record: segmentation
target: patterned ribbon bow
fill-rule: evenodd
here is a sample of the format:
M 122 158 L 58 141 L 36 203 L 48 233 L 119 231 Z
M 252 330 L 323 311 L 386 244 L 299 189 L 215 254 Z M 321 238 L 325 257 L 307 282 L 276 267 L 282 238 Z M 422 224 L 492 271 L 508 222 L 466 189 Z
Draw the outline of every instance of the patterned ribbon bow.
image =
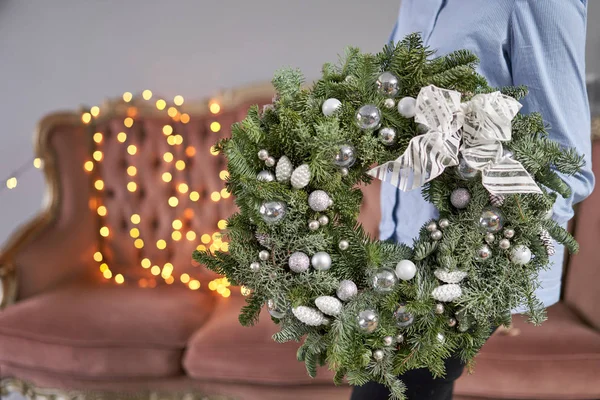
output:
M 431 85 L 421 89 L 416 101 L 415 121 L 425 125 L 429 130 L 424 134 L 412 138 L 405 152 L 397 159 L 371 169 L 368 174 L 389 183 L 405 191 L 420 187 L 442 174 L 446 167 L 459 165 L 459 151 L 468 166 L 482 172 L 482 184 L 491 194 L 530 193 L 541 193 L 540 189 L 521 163 L 503 154 L 502 142 L 511 140 L 511 122 L 518 112 L 522 105 L 514 99 L 497 92 L 486 94 L 478 94 L 466 103 L 461 103 L 461 93 L 444 89 Z

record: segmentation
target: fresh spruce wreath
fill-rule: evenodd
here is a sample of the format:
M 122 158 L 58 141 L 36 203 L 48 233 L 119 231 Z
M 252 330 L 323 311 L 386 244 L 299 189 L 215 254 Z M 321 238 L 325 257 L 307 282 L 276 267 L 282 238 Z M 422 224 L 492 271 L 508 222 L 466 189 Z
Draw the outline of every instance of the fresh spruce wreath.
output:
M 578 251 L 574 237 L 549 218 L 557 195 L 570 197 L 570 189 L 556 172 L 572 176 L 583 166 L 583 157 L 548 138 L 541 114 L 518 115 L 519 99 L 528 93 L 524 87 L 492 89 L 475 70 L 478 58 L 464 49 L 436 59 L 416 33 L 372 56 L 350 47 L 340 65 L 324 64 L 322 77 L 309 89 L 303 88 L 304 78 L 298 70 L 278 71 L 273 80 L 277 94 L 272 105 L 251 108 L 246 119 L 232 127 L 232 138 L 223 140 L 216 146 L 228 159 L 228 189 L 235 197 L 239 211 L 228 219 L 229 252 L 195 252 L 194 259 L 251 291 L 239 318 L 242 325 L 254 325 L 264 304 L 281 328 L 273 340 L 280 342 L 304 340 L 296 354 L 314 377 L 318 365 L 328 364 L 338 384 L 345 379 L 354 386 L 373 380 L 388 385 L 393 398 L 403 398 L 403 383 L 396 377 L 409 369 L 428 367 L 436 377 L 444 374 L 444 359 L 456 353 L 467 362 L 472 359 L 489 336 L 491 327 L 510 322 L 510 310 L 524 304 L 533 323 L 541 323 L 545 318 L 544 307 L 535 296 L 538 272 L 547 267 L 555 239 L 573 252 Z M 406 190 L 421 188 L 424 197 L 438 208 L 441 217 L 423 226 L 412 247 L 375 240 L 366 235 L 357 221 L 362 195 L 357 184 L 369 184 L 373 176 Z

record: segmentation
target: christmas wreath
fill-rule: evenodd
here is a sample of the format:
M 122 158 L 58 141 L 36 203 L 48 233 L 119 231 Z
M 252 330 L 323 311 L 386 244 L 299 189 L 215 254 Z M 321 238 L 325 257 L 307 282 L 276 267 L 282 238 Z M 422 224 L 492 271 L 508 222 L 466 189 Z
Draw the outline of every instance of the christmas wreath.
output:
M 464 49 L 436 59 L 416 33 L 374 55 L 350 47 L 340 65 L 324 64 L 322 78 L 306 89 L 301 72 L 291 69 L 279 71 L 272 80 L 277 93 L 272 105 L 251 108 L 246 118 L 232 127 L 232 138 L 220 141 L 216 148 L 228 158 L 228 190 L 234 195 L 240 211 L 228 219 L 229 252 L 195 252 L 194 259 L 251 291 L 239 319 L 244 326 L 255 323 L 264 304 L 281 329 L 274 337 L 275 342 L 304 341 L 296 354 L 313 377 L 318 365 L 327 364 L 335 373 L 335 382 L 361 385 L 371 380 L 386 384 L 395 398 L 402 398 L 403 384 L 396 376 L 410 369 L 428 367 L 436 377 L 444 374 L 444 359 L 454 354 L 471 361 L 490 334 L 490 327 L 509 323 L 511 309 L 525 305 L 533 324 L 545 320 L 544 307 L 535 296 L 538 272 L 547 267 L 555 239 L 573 252 L 577 250 L 577 241 L 549 217 L 557 195 L 569 197 L 570 189 L 557 173 L 576 174 L 584 163 L 581 155 L 548 139 L 541 114 L 518 115 L 526 87 L 491 88 L 476 71 L 477 57 Z M 421 189 L 424 197 L 438 208 L 441 217 L 423 226 L 412 247 L 370 238 L 356 221 L 363 196 L 357 184 L 368 184 L 375 176 L 403 190 Z

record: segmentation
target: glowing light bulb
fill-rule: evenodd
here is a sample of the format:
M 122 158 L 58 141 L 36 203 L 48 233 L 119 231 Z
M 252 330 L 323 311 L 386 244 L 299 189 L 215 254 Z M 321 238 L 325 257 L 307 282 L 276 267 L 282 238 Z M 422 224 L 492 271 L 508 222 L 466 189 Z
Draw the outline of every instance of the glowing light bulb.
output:
M 134 247 L 136 247 L 138 249 L 142 249 L 144 246 L 144 241 L 140 238 L 139 238 L 134 241 Z
M 226 288 L 222 294 L 223 297 L 226 298 L 230 297 L 231 293 L 230 289 Z
M 130 218 L 131 222 L 134 224 L 139 224 L 141 220 L 141 218 L 139 214 L 132 214 Z
M 184 211 L 184 217 L 188 219 L 190 219 L 194 217 L 194 211 L 190 208 L 186 208 Z
M 42 160 L 40 158 L 36 158 L 33 160 L 33 164 L 36 169 L 40 169 L 42 165 Z
M 171 196 L 168 201 L 168 203 L 171 207 L 175 207 L 179 204 L 179 200 L 174 196 Z
M 102 205 L 97 208 L 97 212 L 99 216 L 106 216 L 107 214 L 107 209 L 106 207 Z
M 129 117 L 128 117 L 124 119 L 124 124 L 127 128 L 131 128 L 134 122 L 133 118 Z
M 221 295 L 225 292 L 226 288 L 222 285 L 217 285 L 217 293 L 221 294 Z
M 137 151 L 137 147 L 134 145 L 132 144 L 127 147 L 127 152 L 131 155 L 135 155 Z
M 216 281 L 212 280 L 214 281 L 209 282 L 208 287 L 211 291 L 215 291 L 217 289 L 217 285 Z
M 127 138 L 127 134 L 124 132 L 119 132 L 117 135 L 117 139 L 120 143 L 124 143 L 125 142 Z
M 217 240 L 219 240 L 219 242 L 222 238 L 222 234 L 219 232 L 214 232 L 212 235 L 212 239 L 216 241 Z
M 175 136 L 171 136 L 167 137 L 167 143 L 172 146 L 174 146 L 176 144 L 176 140 Z
M 210 128 L 212 132 L 219 132 L 221 128 L 221 124 L 220 123 L 215 121 L 210 124 Z
M 175 165 L 177 170 L 184 170 L 186 165 L 185 166 L 185 162 L 181 160 L 178 160 Z
M 226 229 L 227 225 L 227 221 L 225 220 L 219 220 L 218 224 L 217 225 L 219 229 Z
M 221 197 L 225 199 L 229 198 L 231 194 L 230 195 L 229 191 L 225 188 L 220 191 L 220 193 Z
M 244 286 L 243 285 L 240 289 L 240 293 L 244 296 L 249 296 L 247 295 L 251 294 L 251 290 L 248 288 Z
M 153 267 L 152 265 L 151 271 L 150 269 L 151 274 L 156 276 L 160 274 L 161 270 L 159 266 L 158 265 L 154 265 Z
M 84 164 L 84 170 L 88 172 L 91 172 L 93 170 L 94 166 L 94 165 L 93 161 L 86 161 Z
M 167 104 L 165 100 L 164 99 L 160 99 L 156 101 L 156 108 L 159 110 L 163 110 L 166 106 Z
M 108 269 L 106 269 L 103 273 L 103 275 L 105 279 L 109 279 L 112 278 L 112 272 Z
M 178 230 L 182 228 L 183 224 L 181 220 L 177 219 L 173 221 L 172 224 L 173 229 L 174 229 Z
M 201 251 L 206 251 L 206 246 L 201 244 L 197 246 L 196 249 L 196 250 Z
M 186 234 L 186 238 L 188 241 L 192 241 L 196 239 L 196 233 L 193 231 L 188 231 Z
M 174 118 L 178 113 L 177 109 L 174 107 L 169 107 L 167 111 L 167 114 L 170 116 L 168 117 Z
M 218 192 L 213 192 L 211 195 L 211 200 L 215 202 L 219 201 L 221 197 L 220 193 Z
M 128 107 L 127 111 L 127 115 L 128 117 L 135 118 L 137 116 L 138 112 L 138 111 L 137 107 Z
M 163 154 L 163 158 L 165 162 L 171 162 L 173 159 L 173 154 L 171 152 L 167 152 Z
M 133 177 L 134 176 L 137 174 L 137 168 L 134 166 L 129 166 L 127 169 L 127 173 L 128 175 Z
M 177 231 L 173 231 L 171 234 L 171 236 L 174 241 L 178 241 L 182 239 L 182 235 L 181 232 Z
M 185 151 L 186 155 L 189 157 L 193 157 L 196 153 L 196 149 L 194 147 L 190 146 L 188 146 Z
M 101 180 L 96 180 L 94 184 L 95 188 L 98 190 L 103 190 L 104 186 L 104 182 Z
M 184 183 L 182 183 L 178 185 L 178 189 L 180 193 L 187 193 L 189 189 L 188 185 Z
M 186 113 L 183 114 L 182 113 L 180 119 L 182 123 L 187 124 L 190 120 L 190 116 Z
M 221 108 L 219 104 L 215 102 L 212 102 L 209 107 L 210 111 L 212 114 L 216 114 L 220 112 Z
M 140 233 L 138 228 L 132 228 L 130 231 L 130 236 L 135 239 L 139 237 Z
M 103 260 L 103 256 L 101 252 L 98 251 L 94 253 L 93 258 L 96 262 L 99 262 Z
M 118 284 L 123 284 L 125 280 L 124 279 L 123 275 L 121 274 L 117 274 L 115 277 L 115 282 Z
M 102 160 L 103 158 L 103 153 L 100 151 L 98 150 L 93 152 L 93 156 L 94 160 L 98 161 L 98 162 Z
M 219 150 L 214 146 L 213 145 L 210 149 L 210 154 L 211 154 L 215 156 L 219 154 Z
M 183 96 L 179 95 L 176 95 L 173 100 L 175 105 L 180 106 L 184 103 L 184 99 Z
M 166 241 L 162 239 L 159 239 L 156 244 L 156 247 L 160 250 L 164 250 L 166 247 Z
M 171 276 L 169 276 L 165 279 L 165 283 L 169 285 L 173 284 L 174 282 L 174 278 L 171 274 Z
M 94 132 L 93 138 L 94 142 L 99 143 L 101 143 L 103 139 L 103 136 L 101 132 L 96 132 L 95 134 Z
M 201 239 L 202 243 L 207 244 L 211 241 L 211 239 L 210 235 L 206 234 L 203 234 L 201 237 Z
M 220 250 L 224 252 L 228 252 L 229 245 L 228 242 L 223 242 L 220 247 Z
M 167 172 L 164 172 L 162 175 L 162 179 L 163 181 L 168 183 L 169 182 L 172 180 L 172 176 L 171 173 Z
M 220 179 L 225 181 L 226 180 L 227 180 L 229 176 L 229 172 L 225 170 L 221 170 L 219 174 Z
M 147 89 L 142 92 L 142 96 L 144 100 L 150 100 L 152 98 L 152 94 L 153 95 L 151 90 L 150 90 Z
M 81 118 L 83 123 L 86 124 L 88 124 L 91 120 L 92 116 L 91 114 L 86 112 L 87 113 L 83 113 Z
M 128 182 L 127 187 L 128 191 L 133 192 L 135 192 L 137 189 L 137 184 L 134 182 Z
M 184 282 L 184 284 L 189 282 L 190 280 L 190 276 L 186 273 L 185 273 L 180 276 L 180 279 L 183 284 Z
M 197 280 L 191 280 L 189 283 L 189 288 L 192 290 L 198 290 L 200 287 L 201 286 L 199 281 Z
M 146 269 L 151 267 L 151 261 L 147 258 L 145 258 L 141 260 L 141 266 Z
M 99 268 L 102 273 L 110 268 L 108 266 L 106 263 L 102 263 Z
M 105 226 L 104 226 L 100 228 L 100 235 L 104 237 L 108 237 L 110 232 L 109 233 L 109 228 Z
M 190 200 L 194 201 L 194 202 L 199 200 L 200 196 L 198 192 L 194 191 L 191 191 L 189 195 Z
M 14 189 L 17 185 L 18 182 L 16 177 L 10 177 L 6 182 L 6 187 L 9 189 Z
M 125 102 L 130 102 L 132 100 L 133 96 L 131 92 L 125 92 L 122 97 Z
M 165 125 L 162 130 L 163 134 L 167 136 L 172 134 L 173 132 L 173 127 L 170 125 Z
M 181 145 L 183 142 L 183 136 L 181 135 L 175 135 L 174 138 L 174 143 L 177 145 Z
M 173 269 L 173 265 L 170 263 L 166 263 L 163 267 L 161 275 L 162 278 L 165 279 L 171 276 Z

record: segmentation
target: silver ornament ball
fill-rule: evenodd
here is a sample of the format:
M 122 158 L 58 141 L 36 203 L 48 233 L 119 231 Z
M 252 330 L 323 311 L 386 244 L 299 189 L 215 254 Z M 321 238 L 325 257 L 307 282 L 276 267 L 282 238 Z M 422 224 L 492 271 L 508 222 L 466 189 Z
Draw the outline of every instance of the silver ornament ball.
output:
M 490 233 L 488 233 L 485 235 L 485 239 L 486 243 L 491 244 L 495 241 L 495 237 L 494 234 Z
M 416 99 L 411 97 L 403 97 L 398 103 L 398 111 L 400 115 L 406 118 L 413 118 L 416 113 Z
M 344 168 L 340 168 L 340 172 L 343 177 L 344 177 L 348 176 L 349 172 L 348 168 L 342 167 Z
M 309 195 L 308 199 L 308 203 L 310 207 L 313 211 L 321 212 L 326 210 L 330 206 L 331 202 L 331 198 L 329 196 L 325 191 L 321 190 L 315 190 Z
M 413 278 L 416 274 L 416 265 L 410 260 L 401 260 L 396 266 L 395 272 L 397 277 L 403 281 L 407 281 Z
M 263 170 L 257 174 L 257 179 L 258 181 L 267 182 L 272 182 L 275 180 L 275 176 L 271 171 Z
M 357 319 L 358 326 L 360 330 L 366 333 L 371 333 L 377 330 L 379 317 L 376 311 L 370 309 L 359 312 Z
M 384 352 L 381 350 L 377 350 L 373 352 L 373 357 L 376 361 L 380 361 L 383 360 L 384 356 Z
M 396 137 L 397 135 L 395 129 L 388 127 L 387 127 L 380 129 L 378 132 L 379 139 L 381 143 L 387 146 L 390 146 L 396 143 Z
M 510 228 L 506 228 L 503 233 L 505 238 L 510 239 L 514 237 L 515 236 L 515 232 L 514 229 Z
M 410 326 L 414 321 L 412 314 L 411 314 L 406 310 L 406 306 L 403 304 L 401 304 L 394 313 L 393 315 L 395 319 L 396 323 L 396 325 L 400 328 L 402 328 Z
M 532 252 L 527 246 L 523 245 L 517 245 L 512 249 L 510 258 L 513 263 L 519 265 L 524 265 L 530 262 L 532 258 Z
M 265 165 L 269 167 L 271 167 L 275 166 L 276 162 L 276 159 L 274 157 L 270 156 L 265 160 Z
M 318 218 L 319 225 L 324 226 L 328 224 L 329 222 L 329 218 L 325 215 L 323 215 Z
M 458 209 L 463 209 L 467 207 L 471 199 L 471 195 L 469 191 L 465 188 L 456 188 L 451 194 L 450 201 L 453 206 Z
M 339 145 L 339 149 L 336 155 L 334 160 L 334 164 L 340 167 L 349 168 L 355 163 L 356 159 L 356 151 L 353 145 L 348 143 L 344 143 Z
M 346 301 L 357 295 L 358 290 L 356 285 L 353 281 L 349 280 L 342 280 L 339 285 L 338 290 L 337 288 L 336 294 L 341 301 Z
M 503 229 L 504 221 L 504 217 L 502 213 L 498 208 L 494 207 L 485 207 L 482 212 L 479 221 L 479 227 L 482 232 L 494 233 L 498 232 Z
M 378 92 L 382 95 L 389 96 L 395 96 L 400 89 L 400 84 L 399 80 L 397 76 L 390 72 L 382 72 L 377 79 L 377 88 Z
M 267 309 L 270 315 L 275 318 L 279 319 L 285 316 L 286 312 L 285 313 L 285 309 L 277 307 L 277 305 L 274 300 L 270 299 L 267 302 Z
M 319 271 L 323 271 L 328 270 L 331 268 L 332 262 L 331 257 L 328 253 L 324 252 L 318 252 L 313 255 L 311 259 L 311 263 L 313 267 L 314 268 Z
M 508 239 L 504 238 L 499 241 L 499 246 L 500 248 L 505 250 L 510 248 L 510 241 Z
M 436 222 L 434 221 L 432 221 L 428 223 L 426 227 L 427 231 L 432 232 L 433 232 L 438 230 L 438 226 Z
M 397 334 L 395 338 L 396 343 L 399 344 L 403 343 L 404 341 L 404 335 L 402 334 Z
M 310 265 L 310 261 L 309 256 L 302 252 L 295 252 L 290 255 L 289 261 L 288 259 L 288 264 L 290 268 L 293 272 L 300 273 L 304 272 L 308 269 Z
M 395 106 L 395 102 L 394 99 L 390 98 L 387 98 L 384 102 L 384 106 L 389 109 L 393 108 Z
M 314 231 L 318 230 L 320 226 L 319 222 L 315 220 L 311 220 L 310 222 L 309 220 L 308 226 L 309 230 Z
M 448 219 L 444 218 L 439 220 L 439 226 L 441 229 L 445 229 L 449 227 L 450 225 L 450 221 Z
M 260 149 L 258 153 L 258 158 L 263 161 L 267 160 L 267 159 L 269 156 L 269 154 L 267 150 L 265 149 Z
M 349 247 L 349 242 L 346 240 L 340 240 L 340 242 L 338 244 L 339 249 L 343 251 L 347 250 Z
M 477 261 L 485 261 L 491 258 L 492 254 L 491 249 L 486 245 L 482 245 L 477 251 L 476 256 L 477 257 L 475 257 Z
M 391 346 L 394 342 L 394 340 L 392 336 L 385 336 L 383 339 L 383 344 L 386 346 Z
M 444 334 L 440 333 L 438 333 L 436 337 L 437 337 L 438 342 L 442 344 L 445 342 L 445 338 Z
M 387 268 L 379 268 L 373 275 L 371 281 L 373 289 L 377 292 L 382 293 L 386 293 L 392 291 L 397 282 L 397 278 L 395 273 L 393 269 Z
M 455 327 L 457 324 L 457 320 L 454 318 L 449 318 L 448 321 L 448 326 L 451 327 Z
M 269 201 L 262 204 L 259 209 L 259 213 L 264 221 L 268 223 L 276 223 L 281 221 L 285 216 L 287 212 L 287 207 L 285 203 L 280 201 Z
M 378 128 L 380 124 L 381 118 L 381 113 L 379 109 L 374 104 L 368 104 L 363 106 L 358 109 L 355 115 L 356 122 L 358 126 L 362 129 L 367 130 L 372 130 Z
M 341 106 L 342 104 L 340 100 L 334 98 L 330 98 L 326 100 L 325 101 L 322 106 L 322 113 L 326 116 L 330 116 L 334 114 Z
M 260 263 L 256 262 L 252 262 L 250 265 L 250 267 L 251 271 L 255 272 L 259 270 L 261 266 Z
M 444 313 L 445 309 L 444 305 L 441 303 L 437 303 L 435 306 L 434 310 L 436 314 L 440 315 Z
M 430 236 L 432 240 L 437 241 L 441 240 L 443 236 L 443 234 L 441 231 L 437 230 L 432 232 L 431 232 Z
M 270 256 L 270 252 L 266 250 L 261 250 L 259 253 L 259 259 L 263 261 L 267 261 L 268 260 Z
M 471 167 L 467 164 L 466 160 L 462 157 L 460 157 L 459 164 L 457 167 L 457 172 L 459 176 L 463 179 L 467 180 L 475 178 L 478 174 L 478 170 Z

